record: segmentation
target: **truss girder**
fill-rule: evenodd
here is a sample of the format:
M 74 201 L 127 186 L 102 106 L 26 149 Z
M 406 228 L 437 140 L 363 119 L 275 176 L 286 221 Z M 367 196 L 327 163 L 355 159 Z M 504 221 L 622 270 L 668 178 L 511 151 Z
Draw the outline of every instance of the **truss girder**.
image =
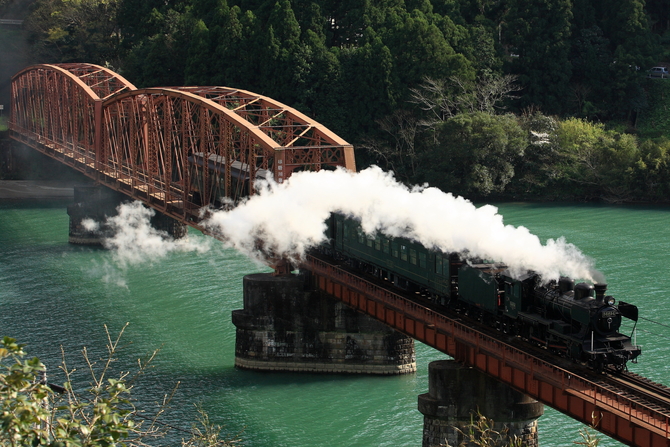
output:
M 83 153 L 93 151 L 96 138 L 96 130 L 95 121 L 97 105 L 101 100 L 94 90 L 76 76 L 62 67 L 50 65 L 42 65 L 21 71 L 13 78 L 12 89 L 12 106 L 10 114 L 10 125 L 25 136 L 54 145 L 58 145 L 69 151 L 76 150 Z
M 12 103 L 9 126 L 11 136 L 111 187 L 121 191 L 183 221 L 196 226 L 200 218 L 197 210 L 206 205 L 229 206 L 254 193 L 254 182 L 272 175 L 280 184 L 294 172 L 340 166 L 355 171 L 353 147 L 320 124 L 297 111 L 272 99 L 246 91 L 222 87 L 135 88 L 131 83 L 109 69 L 91 64 L 45 64 L 27 67 L 12 78 Z
M 280 158 L 283 165 L 278 180 L 297 170 L 316 170 L 326 167 L 343 166 L 355 172 L 355 164 L 352 146 L 325 127 L 298 111 L 270 98 L 243 90 L 223 87 L 177 87 L 181 91 L 187 91 L 210 100 L 232 111 L 257 129 L 271 138 L 284 153 Z

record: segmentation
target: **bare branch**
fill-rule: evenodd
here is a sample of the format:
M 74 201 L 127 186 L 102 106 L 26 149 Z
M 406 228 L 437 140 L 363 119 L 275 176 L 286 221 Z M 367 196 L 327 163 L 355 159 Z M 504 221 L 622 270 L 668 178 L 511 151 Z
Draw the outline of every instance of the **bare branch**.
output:
M 506 99 L 513 98 L 512 93 L 521 89 L 515 84 L 517 76 L 509 75 L 495 76 L 490 74 L 479 78 L 475 83 L 460 77 L 451 77 L 445 80 L 438 80 L 426 78 L 419 88 L 411 89 L 412 95 L 411 103 L 417 104 L 421 109 L 430 113 L 434 120 L 423 121 L 422 124 L 432 127 L 437 123 L 448 119 L 460 113 L 483 112 L 493 114 L 504 108 L 503 103 Z

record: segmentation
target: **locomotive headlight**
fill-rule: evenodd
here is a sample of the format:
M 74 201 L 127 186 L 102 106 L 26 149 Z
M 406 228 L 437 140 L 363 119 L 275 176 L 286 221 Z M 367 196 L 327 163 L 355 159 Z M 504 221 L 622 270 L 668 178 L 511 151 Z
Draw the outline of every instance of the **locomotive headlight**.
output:
M 615 303 L 615 299 L 611 296 L 607 296 L 606 299 L 606 303 L 611 306 L 613 306 Z

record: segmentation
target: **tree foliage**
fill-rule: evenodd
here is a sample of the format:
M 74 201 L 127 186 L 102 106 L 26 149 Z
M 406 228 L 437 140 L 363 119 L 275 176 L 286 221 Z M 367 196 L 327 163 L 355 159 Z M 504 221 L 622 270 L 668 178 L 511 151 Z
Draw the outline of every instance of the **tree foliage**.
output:
M 66 447 L 147 446 L 153 441 L 164 437 L 167 431 L 158 419 L 165 410 L 168 400 L 158 409 L 153 417 L 144 417 L 132 398 L 131 392 L 136 381 L 151 363 L 156 352 L 144 361 L 139 361 L 138 371 L 132 375 L 128 372 L 113 373 L 112 366 L 119 353 L 122 330 L 117 338 L 112 339 L 108 331 L 108 356 L 99 360 L 90 358 L 86 348 L 82 352 L 86 368 L 90 374 L 90 382 L 84 393 L 73 377 L 74 368 L 69 368 L 64 359 L 60 369 L 65 380 L 62 385 L 55 385 L 46 381 L 46 368 L 38 358 L 28 358 L 22 346 L 14 339 L 5 336 L 0 344 L 0 447 L 31 446 Z M 182 447 L 226 447 L 237 443 L 237 438 L 223 439 L 220 435 L 220 428 L 211 423 L 204 412 L 199 410 L 199 426 L 195 424 L 190 438 L 182 441 Z
M 432 163 L 424 163 L 424 179 L 432 185 L 470 197 L 485 197 L 493 193 L 502 192 L 515 175 L 514 167 L 518 158 L 522 157 L 527 143 L 526 136 L 513 114 L 493 115 L 481 112 L 459 114 L 441 123 L 437 129 L 437 144 L 434 149 L 425 153 Z
M 563 113 L 567 108 L 564 100 L 568 95 L 568 85 L 572 75 L 572 65 L 569 59 L 572 13 L 571 0 L 510 0 L 506 18 L 505 42 L 510 46 L 514 55 L 510 63 L 510 71 L 519 76 L 519 81 L 525 90 L 520 99 L 520 106 L 538 105 L 548 113 Z
M 36 56 L 43 62 L 75 62 L 88 61 L 103 65 L 119 67 L 121 62 L 119 50 L 122 37 L 117 17 L 117 11 L 122 0 L 38 0 L 25 25 L 34 37 Z
M 479 194 L 543 195 L 553 197 L 631 199 L 651 194 L 656 201 L 662 189 L 649 170 L 658 164 L 641 153 L 642 139 L 584 123 L 622 121 L 632 127 L 655 105 L 654 86 L 644 76 L 646 68 L 659 63 L 661 34 L 669 28 L 666 1 L 620 0 L 462 0 L 438 1 L 226 0 L 36 0 L 27 21 L 39 62 L 91 62 L 111 66 L 139 87 L 169 85 L 223 85 L 262 93 L 307 113 L 357 147 L 357 166 L 376 164 L 395 171 L 399 180 L 415 182 L 430 178 L 444 187 L 458 184 L 463 191 Z M 499 122 L 513 123 L 505 139 L 523 130 L 526 148 L 513 162 L 501 153 Z M 470 157 L 460 156 L 451 161 L 483 160 L 461 169 L 462 178 L 456 179 L 457 169 L 451 166 L 442 180 L 436 167 L 467 149 L 475 152 Z M 579 145 L 565 133 L 580 132 L 597 137 L 593 145 Z M 472 142 L 457 141 L 447 148 L 450 132 Z M 653 139 L 665 134 L 664 126 L 656 126 Z M 665 147 L 656 140 L 643 147 Z M 517 114 L 516 120 L 504 118 L 509 111 Z M 550 145 L 536 135 L 549 134 Z M 611 181 L 614 171 L 625 181 Z M 479 133 L 493 131 L 486 139 Z

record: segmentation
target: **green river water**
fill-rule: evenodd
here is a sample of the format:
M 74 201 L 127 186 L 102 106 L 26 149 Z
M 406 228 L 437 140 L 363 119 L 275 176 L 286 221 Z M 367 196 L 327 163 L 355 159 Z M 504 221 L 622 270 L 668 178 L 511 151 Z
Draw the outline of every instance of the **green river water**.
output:
M 106 338 L 104 324 L 116 334 L 126 322 L 130 323 L 123 338 L 125 346 L 117 367 L 129 370 L 137 359 L 160 347 L 156 363 L 134 390 L 140 406 L 150 415 L 156 403 L 180 381 L 180 388 L 164 421 L 187 430 L 196 415 L 195 404 L 202 405 L 214 422 L 224 426 L 225 433 L 240 434 L 245 446 L 263 447 L 360 446 L 421 446 L 422 416 L 417 410 L 417 396 L 428 390 L 427 371 L 429 361 L 444 358 L 443 354 L 417 343 L 417 373 L 409 376 L 385 377 L 256 373 L 234 369 L 234 327 L 231 322 L 231 311 L 242 307 L 242 276 L 268 270 L 192 231 L 190 237 L 211 247 L 206 253 L 184 252 L 126 267 L 119 266 L 108 251 L 68 245 L 67 203 L 0 203 L 0 335 L 9 335 L 26 344 L 29 354 L 39 356 L 49 369 L 51 381 L 58 383 L 62 346 L 69 366 L 82 366 L 80 351 L 85 346 L 95 357 L 104 355 Z M 497 204 L 506 224 L 523 225 L 543 240 L 563 236 L 596 261 L 596 266 L 606 275 L 610 295 L 639 306 L 641 317 L 636 341 L 644 347 L 640 362 L 630 370 L 670 386 L 670 314 L 668 295 L 670 288 L 670 208 L 595 205 L 506 203 Z M 539 422 L 540 445 L 544 447 L 574 445 L 582 425 L 549 408 Z M 621 445 L 601 435 L 601 446 Z M 177 445 L 174 438 L 165 444 Z

